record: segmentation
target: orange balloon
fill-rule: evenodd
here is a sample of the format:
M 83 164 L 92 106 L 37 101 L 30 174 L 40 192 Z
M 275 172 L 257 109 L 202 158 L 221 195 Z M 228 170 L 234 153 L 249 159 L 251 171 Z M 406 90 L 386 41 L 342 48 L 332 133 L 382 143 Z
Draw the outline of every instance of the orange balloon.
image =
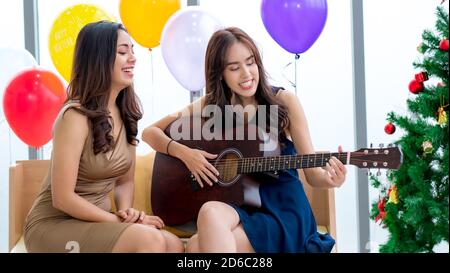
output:
M 180 9 L 181 5 L 179 0 L 121 0 L 119 6 L 120 17 L 124 25 L 133 39 L 142 46 L 149 48 L 154 48 L 160 44 L 161 34 L 166 22 L 173 13 Z

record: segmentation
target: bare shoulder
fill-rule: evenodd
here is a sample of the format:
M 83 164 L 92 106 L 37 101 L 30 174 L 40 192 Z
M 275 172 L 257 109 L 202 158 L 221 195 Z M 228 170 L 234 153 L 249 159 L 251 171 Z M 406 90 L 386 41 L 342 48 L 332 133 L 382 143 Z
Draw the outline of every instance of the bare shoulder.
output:
M 77 134 L 80 136 L 86 136 L 89 130 L 89 125 L 87 116 L 79 112 L 75 108 L 70 108 L 62 113 L 61 117 L 56 120 L 54 127 L 55 132 L 58 131 L 61 133 Z
M 298 97 L 297 96 L 294 92 L 289 90 L 282 89 L 277 92 L 276 97 L 284 104 L 289 107 L 289 106 L 298 101 Z

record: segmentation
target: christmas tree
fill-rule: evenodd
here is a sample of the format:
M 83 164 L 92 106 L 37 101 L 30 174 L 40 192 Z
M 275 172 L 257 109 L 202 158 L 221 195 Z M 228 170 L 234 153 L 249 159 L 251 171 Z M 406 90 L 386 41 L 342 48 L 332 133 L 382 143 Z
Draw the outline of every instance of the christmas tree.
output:
M 448 86 L 449 72 L 449 57 L 448 53 L 449 43 L 449 20 L 448 13 L 441 4 L 436 11 L 437 19 L 435 31 L 425 30 L 422 35 L 422 44 L 418 47 L 421 57 L 412 64 L 419 71 L 409 85 L 410 92 L 414 94 L 407 101 L 408 114 L 404 115 L 391 112 L 387 116 L 388 123 L 385 128 L 386 133 L 391 134 L 395 132 L 396 126 L 403 129 L 404 133 L 396 143 L 401 149 L 403 154 L 403 162 L 400 169 L 386 172 L 386 181 L 381 181 L 379 177 L 371 176 L 371 185 L 380 190 L 380 197 L 372 205 L 370 216 L 374 221 L 383 225 L 390 233 L 387 242 L 380 247 L 380 252 L 433 252 L 433 247 L 440 242 L 449 240 L 449 145 L 449 126 L 448 118 L 449 90 Z M 433 80 L 437 84 L 430 84 Z

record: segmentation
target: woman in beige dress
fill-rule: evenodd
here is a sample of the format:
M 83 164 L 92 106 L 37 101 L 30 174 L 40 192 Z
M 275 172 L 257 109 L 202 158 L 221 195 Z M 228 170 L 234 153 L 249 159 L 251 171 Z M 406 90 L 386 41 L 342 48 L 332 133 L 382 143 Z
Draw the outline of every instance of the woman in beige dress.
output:
M 164 225 L 160 218 L 132 208 L 134 188 L 135 152 L 137 129 L 137 122 L 142 116 L 138 101 L 133 89 L 133 71 L 136 61 L 130 37 L 121 24 L 105 21 L 87 24 L 80 32 L 76 42 L 71 82 L 68 88 L 68 99 L 55 122 L 53 130 L 53 150 L 49 171 L 44 181 L 42 188 L 27 217 L 24 229 L 26 247 L 29 252 L 67 252 L 71 251 L 88 252 L 180 252 L 184 251 L 182 242 L 174 235 L 161 229 Z M 113 189 L 117 213 L 112 213 L 109 195 Z

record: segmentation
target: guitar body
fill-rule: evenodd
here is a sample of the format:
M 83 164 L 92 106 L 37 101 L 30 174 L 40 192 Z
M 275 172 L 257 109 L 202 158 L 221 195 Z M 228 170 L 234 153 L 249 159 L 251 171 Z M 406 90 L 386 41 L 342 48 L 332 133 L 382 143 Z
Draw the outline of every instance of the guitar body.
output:
M 183 162 L 177 158 L 173 157 L 157 152 L 155 158 L 153 169 L 151 200 L 153 213 L 162 218 L 165 224 L 170 225 L 181 225 L 195 219 L 202 205 L 208 201 L 220 201 L 237 205 L 242 205 L 244 202 L 244 185 L 249 184 L 254 185 L 256 182 L 253 176 L 245 174 L 236 175 L 236 171 L 233 162 L 240 157 L 258 157 L 276 155 L 280 153 L 278 145 L 276 149 L 271 149 L 268 151 L 260 151 L 264 142 L 259 140 L 245 140 L 250 137 L 244 135 L 244 140 L 196 140 L 192 140 L 193 136 L 192 133 L 188 139 L 175 140 L 178 142 L 192 148 L 203 150 L 210 153 L 220 155 L 211 162 L 218 170 L 220 174 L 219 182 L 209 186 L 205 181 L 203 189 L 199 186 Z M 246 125 L 241 127 L 231 128 L 234 137 L 240 129 L 247 133 L 248 126 Z M 173 138 L 170 128 L 176 125 L 173 122 L 165 131 L 169 137 Z M 223 139 L 227 132 L 223 132 Z M 190 123 L 192 126 L 192 118 Z

